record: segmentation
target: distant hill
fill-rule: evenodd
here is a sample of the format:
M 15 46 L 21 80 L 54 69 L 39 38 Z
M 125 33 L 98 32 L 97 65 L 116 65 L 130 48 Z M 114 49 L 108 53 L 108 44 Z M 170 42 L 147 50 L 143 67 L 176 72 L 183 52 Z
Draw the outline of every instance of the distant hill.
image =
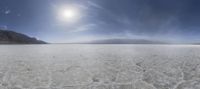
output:
M 38 40 L 35 38 L 30 37 L 26 35 L 12 31 L 4 30 L 0 30 L 0 44 L 45 44 L 46 42 Z
M 140 39 L 106 39 L 102 40 L 98 40 L 87 42 L 83 42 L 83 44 L 85 43 L 88 44 L 86 43 L 91 44 L 167 44 L 165 42 L 157 41 L 150 40 Z

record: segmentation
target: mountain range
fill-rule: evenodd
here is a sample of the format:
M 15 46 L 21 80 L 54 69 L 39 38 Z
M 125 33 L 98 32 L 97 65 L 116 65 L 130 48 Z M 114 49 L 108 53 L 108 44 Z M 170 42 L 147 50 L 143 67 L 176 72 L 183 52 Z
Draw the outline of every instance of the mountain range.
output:
M 0 44 L 47 44 L 47 42 L 39 40 L 33 37 L 30 37 L 24 34 L 12 31 L 6 30 L 1 30 L 0 28 Z M 106 39 L 96 40 L 81 42 L 74 42 L 69 44 L 192 44 L 199 45 L 199 43 L 171 43 L 164 41 L 151 40 L 145 39 L 130 39 L 126 38 L 128 39 Z
M 46 44 L 46 42 L 39 40 L 35 39 L 37 38 L 30 37 L 26 35 L 12 31 L 4 30 L 0 30 L 0 44 Z
M 79 43 L 81 44 L 167 44 L 167 43 L 159 41 L 150 40 L 142 39 L 104 39 L 100 40 L 96 40 L 84 42 Z

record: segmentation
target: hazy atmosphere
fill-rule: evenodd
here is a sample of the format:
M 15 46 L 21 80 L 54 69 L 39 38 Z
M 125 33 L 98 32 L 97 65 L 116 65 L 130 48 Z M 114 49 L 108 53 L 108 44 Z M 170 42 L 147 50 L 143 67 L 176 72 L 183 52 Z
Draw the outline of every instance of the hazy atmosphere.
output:
M 47 42 L 55 43 L 76 42 L 92 40 L 103 39 L 123 38 L 124 39 L 146 39 L 166 41 L 175 42 L 200 42 L 200 1 L 198 0 L 0 0 L 0 28 L 2 29 L 11 30 L 25 34 L 43 40 Z

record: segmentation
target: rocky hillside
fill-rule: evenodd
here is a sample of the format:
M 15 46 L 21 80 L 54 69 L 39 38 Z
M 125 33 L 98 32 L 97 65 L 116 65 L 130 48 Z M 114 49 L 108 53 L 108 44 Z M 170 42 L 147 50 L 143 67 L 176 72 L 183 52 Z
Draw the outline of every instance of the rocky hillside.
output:
M 0 44 L 45 44 L 46 42 L 38 40 L 35 38 L 30 37 L 26 35 L 12 31 L 4 30 L 0 30 Z

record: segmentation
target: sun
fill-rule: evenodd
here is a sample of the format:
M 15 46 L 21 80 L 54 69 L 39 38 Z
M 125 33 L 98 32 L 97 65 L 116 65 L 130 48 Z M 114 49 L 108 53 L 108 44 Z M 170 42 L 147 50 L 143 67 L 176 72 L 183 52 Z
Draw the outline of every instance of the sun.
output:
M 63 18 L 66 19 L 74 19 L 76 17 L 77 13 L 75 10 L 69 9 L 65 9 L 67 10 L 63 10 L 62 15 Z
M 62 7 L 64 8 L 60 8 L 58 14 L 59 19 L 62 21 L 72 22 L 77 21 L 80 17 L 80 13 L 78 9 L 79 8 L 71 7 Z

